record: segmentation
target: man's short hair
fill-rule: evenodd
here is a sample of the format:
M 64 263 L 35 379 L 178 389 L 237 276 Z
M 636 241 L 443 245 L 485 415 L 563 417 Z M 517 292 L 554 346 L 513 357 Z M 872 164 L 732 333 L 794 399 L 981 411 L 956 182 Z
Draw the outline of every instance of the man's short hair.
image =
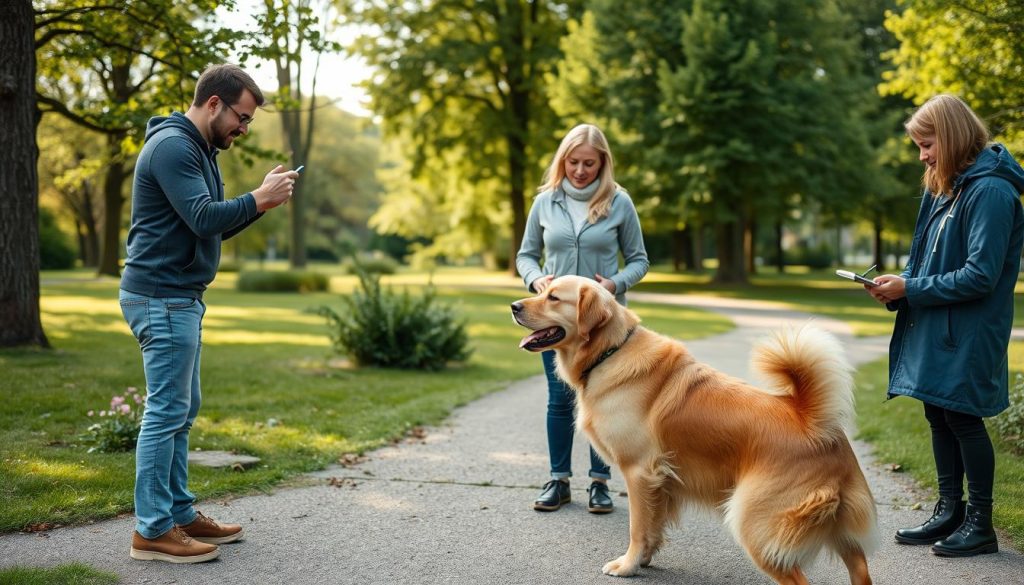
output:
M 265 101 L 264 95 L 252 78 L 239 67 L 233 64 L 219 64 L 208 67 L 201 75 L 196 86 L 194 100 L 192 105 L 197 107 L 203 105 L 213 96 L 218 96 L 229 105 L 237 103 L 241 98 L 243 91 L 247 90 L 254 96 L 257 106 L 262 106 Z

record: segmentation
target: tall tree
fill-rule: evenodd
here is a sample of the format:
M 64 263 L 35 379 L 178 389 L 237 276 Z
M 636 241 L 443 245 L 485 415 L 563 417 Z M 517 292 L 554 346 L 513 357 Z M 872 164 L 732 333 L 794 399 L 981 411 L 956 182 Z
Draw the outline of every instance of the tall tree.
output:
M 331 2 L 307 0 L 263 0 L 262 11 L 256 14 L 256 32 L 251 41 L 242 43 L 242 62 L 252 57 L 269 60 L 273 64 L 278 82 L 278 91 L 274 98 L 275 107 L 279 112 L 285 151 L 293 168 L 307 164 L 313 148 L 317 110 L 327 104 L 317 105 L 316 83 L 319 72 L 319 62 L 321 54 L 341 51 L 340 44 L 329 39 L 337 17 Z M 290 239 L 289 254 L 291 267 L 305 267 L 307 260 L 306 228 L 313 219 L 310 214 L 313 210 L 307 194 L 310 174 L 316 174 L 318 169 L 311 167 L 306 173 L 307 180 L 296 182 L 292 199 L 289 204 L 290 224 Z M 304 94 L 303 82 L 306 74 L 310 74 L 311 90 L 308 98 Z M 309 53 L 316 56 L 311 72 L 304 65 L 304 59 Z
M 142 2 L 104 4 L 80 0 L 58 1 L 48 0 L 35 12 L 36 48 L 41 57 L 37 102 L 44 113 L 54 112 L 88 130 L 98 132 L 105 137 L 104 153 L 106 164 L 103 182 L 103 218 L 99 273 L 118 275 L 122 213 L 125 201 L 124 183 L 132 174 L 134 156 L 142 142 L 146 121 L 152 115 L 187 106 L 191 98 L 191 86 L 199 71 L 225 54 L 234 34 L 212 25 L 213 10 L 222 3 L 218 0 L 194 0 L 184 3 L 173 0 L 149 0 Z M 196 26 L 202 20 L 207 20 L 207 27 Z
M 537 183 L 543 158 L 552 152 L 558 135 L 566 130 L 557 123 L 544 92 L 544 80 L 561 54 L 558 44 L 569 17 L 579 16 L 580 2 L 541 0 L 445 0 L 427 3 L 397 3 L 373 0 L 351 3 L 352 20 L 372 27 L 372 33 L 362 38 L 355 48 L 377 71 L 368 85 L 374 110 L 382 116 L 385 134 L 408 139 L 412 175 L 437 179 L 416 187 L 429 189 L 456 212 L 443 225 L 446 233 L 486 244 L 508 240 L 508 267 L 511 272 L 525 226 L 527 190 Z M 386 198 L 381 212 L 397 220 L 401 210 Z M 443 253 L 461 254 L 453 235 Z M 496 215 L 508 217 L 506 225 L 494 225 Z
M 856 32 L 832 0 L 818 0 L 814 2 L 747 0 L 736 1 L 696 0 L 690 10 L 682 15 L 682 65 L 660 62 L 658 86 L 661 92 L 659 144 L 652 148 L 658 161 L 673 161 L 675 179 L 682 188 L 680 195 L 702 209 L 715 227 L 718 262 L 716 282 L 745 282 L 752 264 L 755 218 L 781 218 L 794 205 L 806 206 L 809 201 L 820 202 L 840 220 L 857 191 L 860 172 L 871 153 L 862 129 L 859 103 L 870 86 L 861 79 L 856 68 Z
M 38 149 L 35 136 L 38 117 L 35 102 L 36 59 L 33 32 L 34 15 L 31 0 L 15 0 L 6 6 L 4 18 L 0 19 L 0 53 L 6 57 L 0 61 L 0 146 L 0 209 L 0 346 L 34 345 L 48 347 L 48 341 L 43 331 L 40 317 L 39 292 L 38 181 L 36 167 Z

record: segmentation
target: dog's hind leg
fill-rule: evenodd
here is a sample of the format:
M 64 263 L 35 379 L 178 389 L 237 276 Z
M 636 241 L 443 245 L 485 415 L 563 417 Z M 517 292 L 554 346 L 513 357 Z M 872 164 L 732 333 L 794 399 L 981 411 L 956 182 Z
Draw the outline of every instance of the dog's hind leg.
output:
M 873 582 L 868 571 L 868 567 L 864 551 L 858 547 L 841 551 L 840 555 L 848 570 L 850 575 L 851 585 L 872 585 Z

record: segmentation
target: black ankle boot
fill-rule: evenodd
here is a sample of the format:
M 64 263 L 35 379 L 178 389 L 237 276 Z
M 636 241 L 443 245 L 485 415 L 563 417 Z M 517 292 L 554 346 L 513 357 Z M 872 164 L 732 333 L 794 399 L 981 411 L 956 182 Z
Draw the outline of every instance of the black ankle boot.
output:
M 541 511 L 553 511 L 557 510 L 563 505 L 571 501 L 571 493 L 569 483 L 558 479 L 552 479 L 544 485 L 542 492 L 534 503 L 534 509 Z
M 998 552 L 997 538 L 992 526 L 992 509 L 973 506 L 968 503 L 965 521 L 955 532 L 948 537 L 934 544 L 931 549 L 933 553 L 939 556 L 958 557 L 965 557 Z
M 593 481 L 588 489 L 589 494 L 588 511 L 597 514 L 603 514 L 612 512 L 614 507 L 613 502 L 609 494 L 609 490 L 607 484 L 603 482 Z
M 916 527 L 896 530 L 895 541 L 905 544 L 930 545 L 949 536 L 963 524 L 965 516 L 965 502 L 941 495 L 934 508 L 933 515 L 922 524 Z

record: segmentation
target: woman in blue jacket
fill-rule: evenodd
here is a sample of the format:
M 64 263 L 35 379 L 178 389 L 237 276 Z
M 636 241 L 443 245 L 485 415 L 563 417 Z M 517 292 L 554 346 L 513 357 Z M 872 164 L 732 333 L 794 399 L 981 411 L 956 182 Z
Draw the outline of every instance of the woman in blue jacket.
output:
M 1013 316 L 1013 296 L 1024 238 L 1024 215 L 1018 194 L 1024 191 L 1024 170 L 1001 144 L 990 143 L 986 126 L 962 100 L 946 94 L 931 98 L 904 124 L 908 134 L 919 149 L 925 168 L 923 183 L 925 188 L 907 265 L 901 274 L 877 277 L 878 286 L 865 287 L 875 299 L 898 311 L 890 347 L 889 396 L 904 395 L 922 400 L 930 428 L 940 496 L 930 519 L 916 527 L 897 530 L 895 539 L 903 544 L 932 544 L 932 552 L 941 556 L 970 556 L 998 551 L 992 524 L 994 451 L 982 417 L 994 416 L 1008 407 L 1008 374 L 1007 351 Z M 964 474 L 968 485 L 968 501 L 962 502 Z
M 597 126 L 581 124 L 570 131 L 562 141 L 548 169 L 530 212 L 516 263 L 519 272 L 530 290 L 540 294 L 554 278 L 565 275 L 576 275 L 594 279 L 615 295 L 619 303 L 625 304 L 625 292 L 645 275 L 649 266 L 636 210 L 629 196 L 614 180 L 613 162 L 606 138 Z M 571 454 L 574 426 L 574 395 L 557 376 L 555 369 L 555 351 L 541 353 L 548 384 L 547 434 L 551 467 L 551 478 L 534 504 L 535 510 L 554 511 L 570 501 Z M 593 513 L 611 513 L 613 504 L 608 492 L 609 467 L 591 447 L 590 452 L 591 467 L 588 510 Z M 619 253 L 625 260 L 625 266 L 619 271 Z

